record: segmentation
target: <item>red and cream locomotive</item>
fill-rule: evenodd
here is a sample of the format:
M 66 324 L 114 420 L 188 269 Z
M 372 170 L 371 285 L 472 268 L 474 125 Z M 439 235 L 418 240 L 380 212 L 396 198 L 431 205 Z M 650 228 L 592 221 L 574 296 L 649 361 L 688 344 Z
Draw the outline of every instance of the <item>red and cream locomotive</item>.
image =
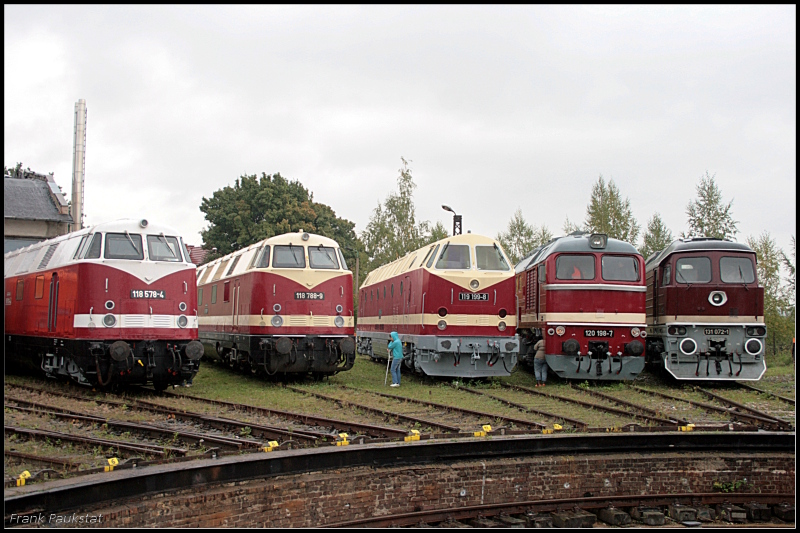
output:
M 359 352 L 375 359 L 388 357 L 386 345 L 392 331 L 396 331 L 404 345 L 405 365 L 416 372 L 439 377 L 483 378 L 494 376 L 508 376 L 516 365 L 519 345 L 515 330 L 513 270 L 497 242 L 489 238 L 471 234 L 452 236 L 428 245 L 370 272 L 359 291 L 359 309 L 358 332 Z
M 647 282 L 648 360 L 658 364 L 678 380 L 758 380 L 765 374 L 764 343 L 767 331 L 764 321 L 764 288 L 758 286 L 755 252 L 746 245 L 712 238 L 693 238 L 675 241 L 666 248 L 650 257 L 646 263 Z
M 576 232 L 567 236 L 556 238 L 537 248 L 516 266 L 519 331 L 524 346 L 521 361 L 533 365 L 533 346 L 538 339 L 544 338 L 547 365 L 561 378 L 585 380 L 631 380 L 644 369 L 645 301 L 644 263 L 642 257 L 633 246 L 623 241 L 608 238 L 606 234 L 591 234 Z
M 355 360 L 353 297 L 352 273 L 348 269 L 338 244 L 333 239 L 300 231 L 271 237 L 202 266 L 198 273 L 199 335 L 207 356 L 221 360 L 232 368 L 238 368 L 265 375 L 310 374 L 316 377 L 328 376 L 351 369 Z
M 197 372 L 203 349 L 197 340 L 196 267 L 191 261 L 182 239 L 173 228 L 141 221 L 122 220 L 101 224 L 4 254 L 5 302 L 5 343 L 7 360 L 35 366 L 51 377 L 68 377 L 80 383 L 103 387 L 122 384 L 152 384 L 159 391 L 190 378 Z

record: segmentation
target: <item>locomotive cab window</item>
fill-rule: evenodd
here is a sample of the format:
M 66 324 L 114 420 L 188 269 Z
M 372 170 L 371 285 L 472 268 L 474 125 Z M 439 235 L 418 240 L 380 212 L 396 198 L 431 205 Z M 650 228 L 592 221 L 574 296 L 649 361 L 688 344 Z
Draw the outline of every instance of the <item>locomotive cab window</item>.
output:
M 305 258 L 303 246 L 285 245 L 275 245 L 273 253 L 272 264 L 273 268 L 305 268 Z
M 604 255 L 601 260 L 602 278 L 607 281 L 639 281 L 639 264 L 635 257 L 631 256 L 626 256 Z
M 84 257 L 86 259 L 99 259 L 101 255 L 102 233 L 95 233 L 92 240 L 90 245 Z
M 43 297 L 44 287 L 44 275 L 38 275 L 35 279 L 35 296 L 34 294 L 35 299 L 40 299 Z
M 707 283 L 711 281 L 711 260 L 707 257 L 685 257 L 677 260 L 676 265 L 675 281 L 682 284 L 701 283 Z
M 448 242 L 444 247 L 438 260 L 435 266 L 436 269 L 470 269 L 470 254 L 469 245 L 451 245 Z
M 428 260 L 426 264 L 426 267 L 430 268 L 432 265 L 438 251 L 440 245 L 436 245 L 436 246 L 433 252 Z
M 79 243 L 73 256 L 73 259 L 77 259 L 82 251 L 84 246 L 84 245 L 88 239 L 88 235 L 84 235 L 81 239 Z
M 106 234 L 104 258 L 109 259 L 138 260 L 143 260 L 144 258 L 142 243 L 142 238 L 140 234 L 131 234 L 127 233 L 110 233 Z
M 500 250 L 497 246 L 487 246 L 477 245 L 475 248 L 476 258 L 476 262 L 478 270 L 508 271 L 510 267 Z
M 178 239 L 175 237 L 166 237 L 162 235 L 147 235 L 148 255 L 150 260 L 155 261 L 182 262 Z
M 663 273 L 662 286 L 666 286 L 670 284 L 671 280 L 671 266 L 667 264 L 664 268 Z
M 256 264 L 256 268 L 268 268 L 270 259 L 270 246 L 263 246 L 263 248 Z
M 340 247 L 338 250 L 337 248 L 339 258 L 341 263 L 342 269 L 347 270 L 348 270 L 348 267 L 343 254 Z
M 316 269 L 339 269 L 339 265 L 335 248 L 320 245 L 318 246 L 309 246 L 308 251 L 310 267 Z
M 184 242 L 182 238 L 180 240 L 181 247 L 183 251 L 185 260 L 188 263 L 192 263 L 192 261 L 187 247 Z
M 722 283 L 751 283 L 755 281 L 755 275 L 752 263 L 750 259 L 745 257 L 722 257 L 720 260 L 720 274 Z
M 592 255 L 561 255 L 556 260 L 556 279 L 563 280 L 591 280 L 595 278 L 595 257 Z

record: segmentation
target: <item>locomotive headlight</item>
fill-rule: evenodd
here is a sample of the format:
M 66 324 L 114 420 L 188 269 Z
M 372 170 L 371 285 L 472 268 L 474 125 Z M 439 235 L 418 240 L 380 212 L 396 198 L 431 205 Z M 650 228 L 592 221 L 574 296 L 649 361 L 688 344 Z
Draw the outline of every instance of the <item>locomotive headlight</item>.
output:
M 631 329 L 631 336 L 635 338 L 635 337 L 639 337 L 640 333 L 640 329 L 637 327 L 635 327 Z
M 188 318 L 184 315 L 180 315 L 177 320 L 178 326 L 182 328 L 185 328 L 188 324 Z
M 551 336 L 554 335 L 555 331 L 552 327 L 547 330 L 547 334 Z
M 695 341 L 691 338 L 688 338 L 681 340 L 679 345 L 681 352 L 687 355 L 691 355 L 695 353 L 697 349 L 697 345 Z
M 762 351 L 763 345 L 759 339 L 749 339 L 745 344 L 745 349 L 749 355 L 756 355 Z
M 723 291 L 712 291 L 709 295 L 708 300 L 711 304 L 718 307 L 724 305 L 727 301 L 727 294 Z
M 440 320 L 437 325 L 438 329 L 441 330 L 445 330 L 447 326 L 447 325 L 446 321 L 442 320 Z
M 105 302 L 105 308 L 108 310 L 113 310 L 115 306 L 115 303 L 112 301 L 110 300 Z
M 334 322 L 335 326 L 340 328 L 344 326 L 344 321 L 343 317 L 339 316 L 336 316 L 334 320 Z
M 187 306 L 185 302 L 180 302 L 178 307 L 181 312 L 185 312 L 187 308 Z
M 277 327 L 281 327 L 283 324 L 283 319 L 282 317 L 278 315 L 274 315 L 271 320 L 271 322 L 272 326 Z
M 505 309 L 500 309 L 498 315 L 501 318 L 505 318 L 507 315 L 507 310 Z
M 670 326 L 668 329 L 668 334 L 671 335 L 677 335 L 681 336 L 686 334 L 686 328 L 682 326 Z
M 104 326 L 109 327 L 113 327 L 116 323 L 117 322 L 116 317 L 112 314 L 108 314 L 103 317 L 103 322 Z
M 555 331 L 558 336 L 563 336 L 565 333 L 565 327 L 563 326 L 560 326 L 556 327 Z
M 499 321 L 498 327 L 499 331 L 504 331 L 506 328 L 506 323 L 502 321 L 500 323 Z
M 342 313 L 343 309 L 343 306 L 341 305 L 337 305 L 336 308 L 335 307 L 337 313 Z
M 760 327 L 748 327 L 746 328 L 746 332 L 747 336 L 764 336 L 766 333 L 766 328 L 762 327 L 758 326 Z
M 476 279 L 474 279 L 470 281 L 470 287 L 474 290 L 479 288 L 480 284 L 478 280 Z
M 281 311 L 281 305 L 277 303 L 276 303 L 273 305 L 273 309 L 275 313 L 277 313 Z

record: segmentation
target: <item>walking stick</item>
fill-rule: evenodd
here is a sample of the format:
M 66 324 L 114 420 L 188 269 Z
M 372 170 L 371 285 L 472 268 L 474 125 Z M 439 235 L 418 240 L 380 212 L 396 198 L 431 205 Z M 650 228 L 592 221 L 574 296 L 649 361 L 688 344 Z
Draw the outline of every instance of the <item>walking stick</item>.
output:
M 387 384 L 388 374 L 389 370 L 389 366 L 391 362 L 392 359 L 391 354 L 391 352 L 387 358 L 387 367 L 386 372 L 384 385 L 386 386 Z

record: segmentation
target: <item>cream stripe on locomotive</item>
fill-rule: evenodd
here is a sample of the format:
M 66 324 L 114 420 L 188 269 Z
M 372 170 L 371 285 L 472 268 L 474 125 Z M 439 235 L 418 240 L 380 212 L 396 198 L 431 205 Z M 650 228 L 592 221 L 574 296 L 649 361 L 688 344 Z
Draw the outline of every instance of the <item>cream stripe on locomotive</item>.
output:
M 86 328 L 93 327 L 106 329 L 135 328 L 198 329 L 198 317 L 191 315 L 166 315 L 132 314 L 94 313 L 92 314 L 75 314 L 73 324 L 73 328 Z M 113 326 L 106 326 L 104 322 L 104 317 L 110 314 L 116 319 Z M 185 316 L 187 320 L 186 326 L 182 328 L 178 325 L 178 320 L 180 316 Z
M 405 315 L 397 315 L 385 316 L 381 318 L 375 317 L 359 317 L 359 325 L 376 325 L 380 324 L 395 325 L 405 325 L 412 326 L 416 325 L 435 326 L 443 319 L 449 326 L 498 326 L 500 322 L 504 322 L 508 328 L 516 328 L 516 317 L 512 315 L 501 318 L 494 314 L 490 315 L 466 314 L 449 314 L 444 317 L 442 317 L 437 314 L 407 314 Z
M 618 285 L 604 284 L 576 284 L 548 284 L 543 286 L 550 290 L 594 290 L 609 291 L 632 292 L 646 292 L 647 287 L 643 286 Z
M 645 323 L 646 317 L 646 313 L 633 313 L 594 312 L 590 313 L 545 313 L 538 315 L 528 314 L 523 314 L 521 318 L 521 322 L 542 322 L 575 323 L 591 323 L 595 324 L 606 323 L 613 323 L 621 325 L 630 324 L 640 325 Z
M 713 315 L 667 315 L 669 316 L 648 317 L 647 325 L 700 325 L 708 323 L 712 323 L 720 325 L 729 325 L 740 326 L 745 325 L 764 326 L 764 316 L 737 316 L 721 315 L 717 316 Z
M 344 325 L 340 328 L 336 327 L 334 321 L 336 317 L 341 315 L 282 315 L 283 323 L 281 328 L 292 327 L 321 327 L 341 329 L 354 328 L 354 317 L 350 316 L 349 317 L 341 316 L 344 320 Z M 241 315 L 234 317 L 230 315 L 220 316 L 207 316 L 199 317 L 199 324 L 205 326 L 232 326 L 263 327 L 272 327 L 270 322 L 274 314 L 267 315 Z

